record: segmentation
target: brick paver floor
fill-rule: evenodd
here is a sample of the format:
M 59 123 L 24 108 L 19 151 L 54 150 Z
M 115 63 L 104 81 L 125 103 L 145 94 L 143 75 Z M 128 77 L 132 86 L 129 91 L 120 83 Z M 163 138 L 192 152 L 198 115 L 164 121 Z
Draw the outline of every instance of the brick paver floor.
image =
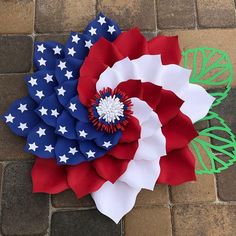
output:
M 143 190 L 137 200 L 136 207 L 117 225 L 97 211 L 91 197 L 85 197 L 79 201 L 70 190 L 54 196 L 43 194 L 31 194 L 31 186 L 30 171 L 33 161 L 33 157 L 23 151 L 24 143 L 23 139 L 12 134 L 3 122 L 0 122 L 0 143 L 1 211 L 1 228 L 0 235 L 54 235 L 58 236 L 91 235 L 161 236 L 236 236 L 236 166 L 231 167 L 220 175 L 199 175 L 197 183 L 188 183 L 181 186 L 173 187 L 157 185 L 153 193 Z M 169 35 L 179 34 L 180 45 L 182 50 L 190 48 L 206 46 L 217 48 L 228 52 L 233 65 L 234 71 L 236 71 L 236 13 L 234 0 L 70 0 L 8 0 L 0 0 L 0 115 L 4 112 L 12 101 L 27 94 L 23 79 L 24 75 L 32 72 L 32 57 L 33 41 L 38 40 L 53 40 L 65 42 L 69 31 L 81 31 L 86 25 L 100 11 L 117 21 L 123 30 L 136 26 L 140 27 L 145 36 L 150 38 L 158 34 Z M 216 108 L 217 113 L 223 116 L 236 134 L 236 80 L 234 76 L 232 89 L 229 96 L 222 105 Z

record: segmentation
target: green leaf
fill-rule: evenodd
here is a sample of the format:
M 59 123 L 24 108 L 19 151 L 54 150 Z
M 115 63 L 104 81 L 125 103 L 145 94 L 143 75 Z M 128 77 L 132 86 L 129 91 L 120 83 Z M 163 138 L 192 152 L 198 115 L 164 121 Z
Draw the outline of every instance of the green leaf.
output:
M 184 67 L 187 68 L 192 69 L 192 74 L 189 82 L 201 85 L 208 88 L 214 88 L 220 87 L 219 91 L 210 93 L 210 94 L 216 98 L 212 106 L 213 107 L 221 103 L 221 102 L 228 94 L 231 88 L 232 78 L 232 65 L 230 61 L 229 57 L 227 53 L 213 48 L 209 48 L 205 47 L 206 48 L 202 48 L 188 49 L 182 53 L 184 60 Z
M 222 118 L 217 114 L 213 112 L 209 112 L 207 116 L 201 120 L 206 120 L 211 122 L 214 126 L 205 129 L 199 132 L 199 136 L 194 139 L 191 143 L 196 155 L 198 163 L 197 162 L 197 167 L 196 174 L 207 174 L 220 173 L 221 171 L 226 169 L 233 164 L 236 160 L 236 138 L 232 131 Z

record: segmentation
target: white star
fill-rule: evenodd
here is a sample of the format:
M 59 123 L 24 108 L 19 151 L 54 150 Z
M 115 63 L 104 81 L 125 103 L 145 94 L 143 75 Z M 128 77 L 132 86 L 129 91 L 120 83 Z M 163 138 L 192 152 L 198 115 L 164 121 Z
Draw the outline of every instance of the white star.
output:
M 91 40 L 87 41 L 85 41 L 85 47 L 89 48 L 90 50 L 90 48 L 93 44 L 92 45 Z
M 29 142 L 29 146 L 28 150 L 32 150 L 35 151 L 38 147 L 35 142 L 31 144 Z
M 66 163 L 69 158 L 65 156 L 67 155 L 64 154 L 63 156 L 59 156 L 60 160 L 60 162 L 62 162 Z
M 108 149 L 111 145 L 112 146 L 111 142 L 110 141 L 106 142 L 104 141 L 103 145 L 101 145 Z
M 41 67 L 42 65 L 45 66 L 46 66 L 46 60 L 45 60 L 42 58 L 39 60 L 38 61 Z
M 53 47 L 54 53 L 54 55 L 59 54 L 60 55 L 61 54 L 60 50 L 61 52 L 62 48 L 59 48 L 58 45 L 54 48 Z
M 10 114 L 7 116 L 5 116 L 7 124 L 8 122 L 13 123 L 13 120 L 16 118 Z
M 46 95 L 44 95 L 42 90 L 40 91 L 36 90 L 36 92 L 35 96 L 39 97 L 39 99 L 40 99 L 45 96 Z
M 23 130 L 28 128 L 27 123 L 19 123 L 21 124 L 17 127 L 20 129 L 23 131 L 25 131 Z
M 96 152 L 92 152 L 92 150 L 90 150 L 87 152 L 86 153 L 88 157 L 88 158 L 93 157 L 95 157 Z
M 47 151 L 51 153 L 51 151 L 55 148 L 51 146 L 53 145 L 49 144 L 51 145 L 45 145 L 45 151 Z
M 46 135 L 45 131 L 47 130 L 45 129 L 41 129 L 43 128 L 39 127 L 38 131 L 35 132 L 39 135 L 39 137 Z
M 27 104 L 21 104 L 21 102 L 18 108 L 19 111 L 20 109 L 21 113 L 24 113 L 22 112 L 29 110 L 27 108 Z
M 114 25 L 112 26 L 108 26 L 108 28 L 107 32 L 110 32 L 108 33 L 113 34 L 113 32 L 117 31 L 114 29 Z
M 91 35 L 92 36 L 97 34 L 96 31 L 98 29 L 91 27 L 89 31 Z
M 60 61 L 58 66 L 62 71 L 64 68 L 68 68 L 66 66 L 66 62 L 64 62 Z
M 46 74 L 45 78 L 44 76 L 44 81 L 45 79 L 47 83 L 52 82 L 53 82 L 53 78 L 52 80 L 53 76 L 53 75 Z
M 72 71 L 66 71 L 65 75 L 68 79 L 69 80 L 71 78 L 73 78 Z
M 65 89 L 64 91 L 63 85 L 61 88 L 57 89 L 58 91 L 58 95 L 60 95 L 64 96 L 64 94 L 66 91 Z
M 37 48 L 38 53 L 39 51 L 43 53 L 45 51 L 43 50 L 47 50 L 46 49 L 42 43 L 41 45 L 37 45 L 38 49 Z
M 74 47 L 70 48 L 68 48 L 68 52 L 69 50 L 68 55 L 71 55 L 73 57 L 76 52 L 74 49 Z
M 65 126 L 59 126 L 58 132 L 61 132 L 63 135 L 67 132 L 69 131 L 67 131 Z
M 77 34 L 76 35 L 72 35 L 72 42 L 75 42 L 77 44 L 80 39 Z
M 72 111 L 73 113 L 76 109 L 77 111 L 76 104 L 74 103 L 70 103 L 70 105 L 69 109 L 73 110 Z
M 59 114 L 57 110 L 58 109 L 53 109 L 55 110 L 51 109 L 51 116 L 53 116 L 57 117 Z
M 46 109 L 42 106 L 40 110 L 39 108 L 39 112 L 41 113 L 41 116 L 46 115 L 47 115 L 47 113 L 48 109 Z
M 27 82 L 30 83 L 32 87 L 35 85 L 37 85 L 37 79 L 35 79 L 31 77 L 29 81 Z
M 85 137 L 89 134 L 87 133 L 83 130 L 79 130 L 79 136 L 82 137 L 87 138 Z
M 106 24 L 105 17 L 103 17 L 99 16 L 99 20 L 96 22 L 99 22 L 102 26 L 105 22 Z
M 75 155 L 76 152 L 77 154 L 78 150 L 75 148 L 77 147 L 72 148 L 70 147 L 69 153 L 72 153 L 70 154 Z

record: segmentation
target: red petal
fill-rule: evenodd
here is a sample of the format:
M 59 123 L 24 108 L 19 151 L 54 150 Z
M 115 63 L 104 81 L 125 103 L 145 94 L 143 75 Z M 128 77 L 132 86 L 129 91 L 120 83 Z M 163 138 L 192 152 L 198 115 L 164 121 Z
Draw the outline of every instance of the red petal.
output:
M 144 82 L 146 83 L 142 83 L 143 96 L 142 100 L 143 100 L 148 103 L 148 105 L 154 109 L 155 109 L 158 104 L 159 104 L 161 97 L 161 91 L 163 90 L 161 86 L 158 86 L 153 84 L 149 82 Z
M 161 92 L 161 97 L 159 102 L 157 106 L 156 107 L 155 112 L 157 113 L 162 124 L 164 125 L 166 124 L 178 114 L 180 110 L 179 110 L 184 101 L 182 100 L 176 95 L 172 92 L 171 91 L 162 89 Z
M 162 183 L 170 185 L 177 185 L 181 184 L 185 182 L 192 181 L 196 180 L 195 169 L 195 158 L 191 152 L 188 147 L 184 147 L 184 148 L 176 150 L 173 151 L 167 154 L 167 156 L 161 157 L 160 164 L 161 172 L 159 177 L 157 181 L 158 183 Z
M 136 151 L 138 147 L 138 141 L 134 141 L 136 142 L 128 143 L 119 143 L 112 149 L 107 153 L 110 155 L 111 155 L 116 158 L 121 159 L 125 159 L 129 160 L 133 159 Z
M 67 179 L 68 183 L 71 188 L 76 194 L 78 198 L 80 198 L 90 193 L 98 190 L 106 181 L 98 175 L 90 162 L 84 162 L 84 163 L 74 166 L 67 167 Z
M 129 123 L 125 126 L 125 130 L 122 132 L 122 136 L 120 140 L 118 141 L 121 143 L 129 143 L 135 141 L 137 141 L 140 137 L 141 132 L 141 128 L 139 124 L 139 122 L 136 118 L 132 116 L 129 120 Z
M 55 159 L 47 159 L 39 158 L 37 157 L 31 172 L 33 187 L 33 192 L 43 192 L 51 194 L 55 194 L 63 191 L 69 188 L 67 181 L 66 171 L 65 170 L 64 166 L 60 166 L 56 163 Z
M 91 49 L 88 56 L 90 57 L 90 56 L 98 58 L 102 63 L 111 67 L 116 62 L 124 58 L 126 56 L 123 56 L 113 43 L 110 42 L 104 38 L 102 38 L 98 40 L 98 41 Z
M 142 99 L 142 84 L 140 80 L 136 80 L 130 79 L 130 80 L 122 82 L 118 84 L 117 89 L 121 90 L 123 92 L 130 98 L 134 97 L 138 97 L 138 98 Z
M 85 106 L 89 106 L 92 98 L 95 96 L 96 92 L 96 88 L 97 78 L 84 77 L 80 77 L 79 80 L 77 89 L 79 96 L 80 102 Z
M 80 72 L 80 76 L 85 77 L 87 77 L 98 78 L 103 71 L 107 68 L 107 65 L 102 62 L 99 58 L 93 57 L 93 56 L 89 54 L 89 56 L 85 58 L 85 59 L 81 67 Z
M 111 156 L 107 155 L 105 156 L 97 159 L 92 162 L 93 166 L 96 170 L 97 173 L 103 178 L 113 183 L 126 171 L 129 161 L 130 160 L 123 160 L 114 158 Z
M 138 58 L 143 55 L 148 54 L 148 46 L 147 42 L 145 38 L 140 32 L 138 28 L 134 28 L 130 30 L 119 35 L 119 36 L 114 42 L 114 43 L 124 57 L 129 57 L 130 60 Z
M 175 149 L 179 149 L 184 147 L 193 139 L 198 136 L 198 134 L 193 125 L 191 121 L 187 116 L 180 112 L 179 112 L 177 116 L 169 122 L 163 127 L 162 126 L 162 131 L 164 135 L 166 138 L 167 153 Z
M 149 54 L 152 55 L 161 54 L 162 63 L 165 64 L 179 64 L 181 59 L 181 51 L 179 47 L 178 38 L 178 36 L 166 37 L 168 36 L 157 36 L 148 42 Z

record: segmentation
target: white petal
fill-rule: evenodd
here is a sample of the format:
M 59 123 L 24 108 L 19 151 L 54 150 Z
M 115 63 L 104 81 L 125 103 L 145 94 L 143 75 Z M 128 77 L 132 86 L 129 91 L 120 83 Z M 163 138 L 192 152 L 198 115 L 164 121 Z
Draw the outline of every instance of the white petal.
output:
M 96 84 L 96 88 L 98 92 L 104 88 L 106 88 L 108 87 L 112 89 L 116 88 L 116 87 L 119 83 L 123 81 L 123 79 L 120 75 L 118 71 L 117 71 L 112 68 L 108 67 L 100 76 L 100 77 L 97 83 Z
M 158 128 L 152 136 L 144 138 L 139 139 L 139 145 L 137 151 L 136 151 L 134 159 L 139 160 L 156 160 L 160 158 L 161 156 L 165 156 L 166 154 L 166 141 L 165 137 L 162 132 L 161 128 Z
M 150 115 L 148 119 L 142 123 L 142 127 L 141 138 L 149 137 L 153 135 L 156 129 L 160 128 L 161 126 L 162 128 L 162 125 L 157 114 L 153 111 Z
M 119 178 L 119 181 L 122 181 L 135 188 L 143 188 L 151 190 L 153 190 L 158 177 L 160 173 L 160 171 L 159 160 L 150 161 L 142 160 L 133 160 L 129 162 L 128 167 L 124 174 Z
M 133 105 L 132 109 L 133 113 L 133 117 L 134 115 L 139 121 L 140 127 L 142 124 L 142 123 L 149 119 L 153 111 L 151 107 L 144 101 L 143 101 L 138 98 L 133 97 L 132 99 L 131 97 L 131 101 Z
M 160 71 L 160 67 L 162 66 L 161 59 L 160 55 L 144 55 L 139 58 L 131 61 L 133 62 L 133 63 L 137 69 L 138 70 L 137 75 L 135 78 L 141 78 L 142 82 L 149 82 L 156 83 L 153 81 L 157 80 L 154 78 L 158 76 L 155 75 L 158 75 Z M 160 82 L 159 83 L 160 85 Z
M 122 81 L 125 81 L 136 78 L 136 79 L 139 78 L 139 79 L 141 78 L 139 74 L 139 72 L 137 72 L 137 69 L 135 63 L 132 61 L 127 57 L 115 63 L 112 68 L 114 68 L 117 72 L 118 70 L 121 77 L 122 77 Z
M 192 121 L 194 123 L 199 120 L 206 116 L 209 110 L 215 99 L 214 97 L 207 93 L 205 89 L 198 85 L 190 84 L 186 90 L 182 95 L 181 98 L 185 101 L 180 110 L 189 117 Z
M 138 192 L 139 193 L 140 189 L 133 188 L 128 185 L 125 183 L 118 181 L 117 181 L 113 184 L 107 181 L 107 182 L 103 184 L 101 188 L 95 192 L 91 194 L 93 199 L 94 199 L 97 209 L 102 213 L 110 218 L 116 223 L 118 223 L 122 217 L 132 209 L 135 203 Z

